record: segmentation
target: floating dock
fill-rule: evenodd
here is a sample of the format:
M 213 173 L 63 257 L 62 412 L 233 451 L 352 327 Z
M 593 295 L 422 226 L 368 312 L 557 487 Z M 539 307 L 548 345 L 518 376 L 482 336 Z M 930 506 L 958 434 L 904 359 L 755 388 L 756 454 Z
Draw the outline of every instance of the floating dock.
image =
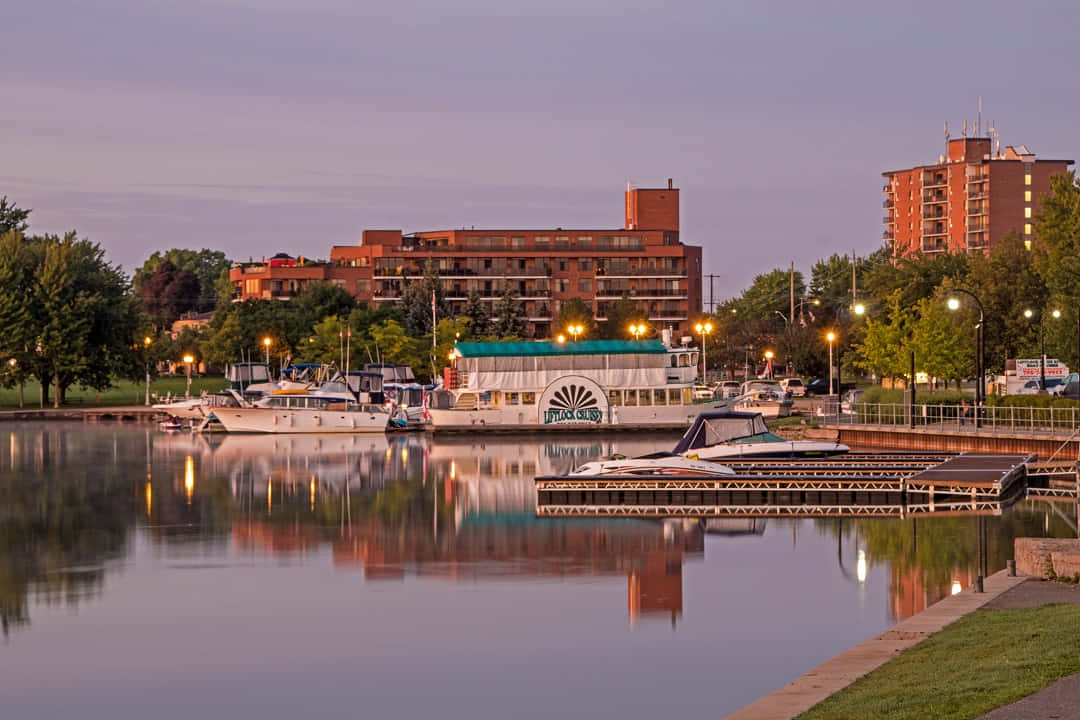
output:
M 634 475 L 536 477 L 537 515 L 545 517 L 803 517 L 865 517 L 876 516 L 899 517 L 931 513 L 998 514 L 1023 492 L 1031 455 L 1011 455 L 898 453 L 886 454 L 853 453 L 826 459 L 756 460 L 731 458 L 723 460 L 736 474 L 711 478 Z

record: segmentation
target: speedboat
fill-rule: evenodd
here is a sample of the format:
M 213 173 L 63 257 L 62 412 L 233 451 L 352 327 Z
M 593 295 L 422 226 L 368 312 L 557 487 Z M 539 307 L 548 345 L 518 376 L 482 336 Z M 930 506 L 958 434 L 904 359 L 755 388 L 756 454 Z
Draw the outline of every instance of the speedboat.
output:
M 849 447 L 839 443 L 808 440 L 786 440 L 769 432 L 761 413 L 720 410 L 700 413 L 673 450 L 675 454 L 698 460 L 722 460 L 726 458 L 758 458 L 825 457 L 849 452 Z
M 729 467 L 686 457 L 672 453 L 663 452 L 632 458 L 614 457 L 610 459 L 585 463 L 569 475 L 573 477 L 588 476 L 657 476 L 655 475 L 714 477 L 720 475 L 733 475 L 734 471 Z

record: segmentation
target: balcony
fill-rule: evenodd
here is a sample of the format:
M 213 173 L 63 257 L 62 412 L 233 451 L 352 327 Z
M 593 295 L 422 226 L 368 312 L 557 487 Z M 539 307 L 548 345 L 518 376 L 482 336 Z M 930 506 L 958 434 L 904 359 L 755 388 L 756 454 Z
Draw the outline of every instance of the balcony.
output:
M 967 207 L 967 216 L 985 216 L 989 214 L 989 206 L 983 203 L 969 203 Z
M 947 175 L 939 173 L 937 174 L 924 174 L 922 185 L 924 189 L 927 188 L 943 187 L 947 185 Z
M 989 193 L 985 190 L 973 191 L 975 192 L 969 190 L 966 197 L 970 200 L 980 200 L 989 198 Z
M 894 234 L 892 230 L 887 230 L 883 231 L 882 238 L 884 240 L 890 240 L 894 238 Z
M 930 253 L 934 253 L 945 252 L 947 248 L 945 241 L 940 239 L 932 240 L 923 239 L 921 243 L 921 252 L 929 254 Z
M 943 192 L 932 192 L 930 193 L 925 193 L 922 198 L 922 205 L 945 203 L 947 202 L 947 194 Z
M 891 197 L 884 200 L 882 204 L 883 209 L 890 209 L 894 207 L 894 201 Z

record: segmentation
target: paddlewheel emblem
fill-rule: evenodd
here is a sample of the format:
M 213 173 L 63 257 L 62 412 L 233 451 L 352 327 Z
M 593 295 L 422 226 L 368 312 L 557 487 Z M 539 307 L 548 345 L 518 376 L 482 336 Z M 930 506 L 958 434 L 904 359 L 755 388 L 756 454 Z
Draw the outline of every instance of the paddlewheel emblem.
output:
M 560 378 L 550 385 L 543 394 L 540 404 L 541 422 L 547 424 L 580 423 L 597 424 L 603 422 L 607 407 L 607 399 L 600 387 L 590 379 L 582 377 Z

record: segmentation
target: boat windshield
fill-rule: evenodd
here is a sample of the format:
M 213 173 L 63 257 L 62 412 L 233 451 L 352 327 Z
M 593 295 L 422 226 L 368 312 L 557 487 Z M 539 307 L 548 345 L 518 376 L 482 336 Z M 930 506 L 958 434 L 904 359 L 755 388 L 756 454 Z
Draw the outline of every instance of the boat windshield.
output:
M 344 383 L 336 382 L 325 382 L 319 387 L 319 392 L 324 393 L 346 394 L 347 390 Z
M 703 413 L 698 416 L 694 423 L 677 445 L 674 452 L 681 453 L 691 449 L 701 448 L 768 433 L 768 429 L 760 413 L 722 412 Z

